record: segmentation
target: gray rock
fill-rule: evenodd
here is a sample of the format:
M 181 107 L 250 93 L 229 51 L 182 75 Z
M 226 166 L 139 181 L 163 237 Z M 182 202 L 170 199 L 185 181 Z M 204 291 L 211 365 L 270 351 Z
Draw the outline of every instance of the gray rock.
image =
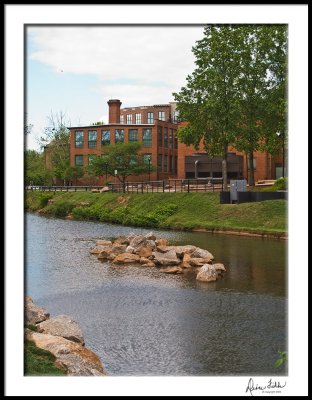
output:
M 145 235 L 146 239 L 155 241 L 156 239 L 156 237 L 154 233 L 153 232 L 149 232 L 149 233 Z
M 204 264 L 200 269 L 197 275 L 196 280 L 201 281 L 208 282 L 212 281 L 216 281 L 218 277 L 218 274 L 215 268 L 210 264 Z
M 49 318 L 50 314 L 46 309 L 39 307 L 33 303 L 32 297 L 26 296 L 25 301 L 25 323 L 28 324 L 32 324 L 34 325 L 41 322 L 46 320 Z
M 84 340 L 82 332 L 77 322 L 73 320 L 73 319 L 66 315 L 58 315 L 60 316 L 53 317 L 49 319 L 38 324 L 38 332 L 50 334 L 56 336 L 60 336 L 64 338 L 84 345 Z
M 124 263 L 139 263 L 140 259 L 140 256 L 132 253 L 123 253 L 118 255 L 114 258 L 113 263 L 121 264 Z
M 163 265 L 170 266 L 179 265 L 181 262 L 177 256 L 175 251 L 173 250 L 171 250 L 165 253 L 161 253 L 156 251 L 152 253 L 153 258 L 152 260 L 155 264 L 159 265 Z
M 214 256 L 208 251 L 204 249 L 202 249 L 198 247 L 196 247 L 196 248 L 192 254 L 191 255 L 192 258 L 200 258 L 213 260 L 214 258 Z

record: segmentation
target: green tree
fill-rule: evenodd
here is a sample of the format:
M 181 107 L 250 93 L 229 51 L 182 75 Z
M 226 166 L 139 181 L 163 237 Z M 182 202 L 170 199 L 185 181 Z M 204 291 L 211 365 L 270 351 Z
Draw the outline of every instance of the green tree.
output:
M 44 130 L 44 135 L 39 139 L 39 143 L 46 153 L 46 157 L 49 161 L 47 162 L 48 166 L 51 170 L 51 172 L 54 177 L 58 177 L 62 179 L 65 186 L 68 181 L 68 172 L 70 156 L 69 139 L 70 132 L 67 127 L 70 123 L 66 117 L 66 115 L 62 111 L 57 114 L 52 113 L 47 117 L 48 121 L 48 126 Z
M 193 73 L 187 77 L 187 85 L 178 93 L 172 93 L 176 101 L 180 117 L 189 123 L 178 129 L 179 140 L 188 145 L 193 145 L 197 150 L 202 140 L 205 149 L 210 156 L 222 155 L 222 177 L 227 183 L 227 160 L 228 146 L 231 145 L 247 154 L 251 171 L 249 179 L 251 185 L 254 185 L 253 152 L 257 150 L 267 150 L 276 148 L 277 138 L 276 131 L 278 126 L 284 126 L 286 102 L 285 97 L 286 84 L 285 77 L 286 53 L 286 35 L 285 26 L 261 25 L 208 25 L 204 31 L 204 38 L 198 41 L 192 50 L 196 58 L 196 67 Z
M 70 166 L 70 160 L 68 159 L 64 159 L 66 160 L 63 160 L 55 166 L 54 171 L 55 176 L 63 180 L 63 182 L 68 184 L 73 181 L 76 183 L 77 179 L 81 178 L 84 174 L 85 172 L 83 167 L 81 166 L 73 166 L 75 167 Z
M 286 61 L 286 44 L 285 25 L 243 25 L 238 27 L 237 33 L 240 38 L 239 52 L 240 56 L 240 72 L 237 78 L 238 92 L 238 124 L 236 128 L 235 148 L 246 153 L 249 163 L 249 185 L 253 187 L 255 183 L 254 174 L 254 151 L 267 149 L 267 150 L 276 148 L 277 138 L 276 131 L 284 125 L 285 117 L 285 72 L 284 68 Z
M 267 105 L 267 112 L 266 117 L 263 122 L 265 128 L 264 149 L 274 155 L 280 150 L 283 145 L 287 148 L 287 136 L 288 128 L 287 124 L 288 110 L 287 98 L 288 78 L 287 72 L 288 68 L 287 46 L 288 42 L 287 38 L 288 34 L 287 27 L 284 25 L 265 26 L 264 32 L 265 40 L 269 49 L 270 67 L 270 90 L 266 99 Z M 268 35 L 265 30 L 270 31 Z M 279 131 L 280 136 L 276 135 Z
M 24 181 L 25 185 L 36 185 L 40 186 L 47 185 L 51 179 L 51 175 L 50 171 L 45 168 L 44 158 L 44 154 L 35 150 L 26 150 L 24 154 Z
M 234 134 L 237 123 L 237 88 L 236 81 L 239 69 L 240 58 L 237 49 L 238 43 L 235 26 L 229 25 L 208 25 L 204 31 L 204 38 L 196 42 L 192 50 L 196 58 L 196 70 L 187 77 L 187 85 L 178 93 L 173 93 L 179 113 L 179 117 L 188 122 L 189 124 L 178 129 L 178 137 L 184 144 L 193 145 L 197 149 L 202 139 L 204 148 L 210 156 L 222 155 L 222 174 L 225 184 L 225 190 L 227 190 L 227 162 L 228 146 L 233 143 L 235 138 Z
M 139 143 L 129 143 L 120 143 L 103 146 L 102 155 L 93 160 L 92 164 L 89 167 L 89 173 L 98 176 L 108 175 L 111 176 L 116 176 L 123 186 L 123 190 L 125 193 L 126 181 L 129 176 L 138 175 L 149 172 L 149 165 L 144 156 L 140 151 L 143 146 Z M 150 164 L 150 172 L 153 168 Z

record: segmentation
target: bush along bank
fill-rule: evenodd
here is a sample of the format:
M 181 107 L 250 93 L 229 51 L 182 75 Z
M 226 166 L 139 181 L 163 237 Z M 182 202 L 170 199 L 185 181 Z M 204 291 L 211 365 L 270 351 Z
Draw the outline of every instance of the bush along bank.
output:
M 283 200 L 270 200 L 252 203 L 232 204 L 220 204 L 219 193 L 162 193 L 130 194 L 78 192 L 39 192 L 25 191 L 25 208 L 29 211 L 36 211 L 44 215 L 79 220 L 90 220 L 113 223 L 124 225 L 166 229 L 189 230 L 202 230 L 220 233 L 245 234 L 281 238 L 287 237 L 287 202 Z
M 86 348 L 82 332 L 76 321 L 66 315 L 62 315 L 50 318 L 50 314 L 43 308 L 36 306 L 30 297 L 26 297 L 25 302 L 25 366 L 24 371 L 25 375 L 41 376 L 47 375 L 92 376 L 102 376 L 106 375 L 102 364 L 98 356 L 90 350 Z

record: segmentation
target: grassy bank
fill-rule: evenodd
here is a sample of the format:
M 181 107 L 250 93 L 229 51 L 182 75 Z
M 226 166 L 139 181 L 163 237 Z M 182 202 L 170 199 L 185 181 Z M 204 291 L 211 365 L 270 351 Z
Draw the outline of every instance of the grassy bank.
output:
M 69 215 L 75 220 L 91 220 L 115 223 L 132 226 L 138 226 L 155 228 L 191 230 L 196 229 L 204 229 L 210 231 L 225 231 L 240 232 L 281 237 L 285 236 L 287 231 L 287 200 L 271 200 L 259 202 L 236 204 L 219 204 L 219 193 L 159 193 L 122 195 L 114 193 L 66 192 L 36 192 L 26 191 L 25 196 L 25 208 L 30 211 L 39 211 L 43 214 L 63 218 Z
M 66 375 L 66 371 L 60 368 L 55 365 L 55 361 L 56 359 L 54 355 L 48 351 L 38 348 L 32 340 L 25 339 L 24 348 L 25 355 L 24 362 L 24 372 L 26 376 L 59 376 Z M 35 326 L 28 325 L 28 329 L 29 328 L 35 331 L 37 330 Z

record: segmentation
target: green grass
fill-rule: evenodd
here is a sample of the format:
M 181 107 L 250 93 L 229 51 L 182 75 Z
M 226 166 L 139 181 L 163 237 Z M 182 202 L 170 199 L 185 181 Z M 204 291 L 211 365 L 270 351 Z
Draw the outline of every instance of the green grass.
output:
M 131 226 L 138 226 L 155 228 L 191 230 L 196 229 L 205 229 L 213 231 L 228 230 L 282 236 L 287 232 L 287 200 L 274 200 L 237 204 L 220 204 L 219 193 L 165 193 L 131 194 L 76 192 L 58 192 L 49 194 L 54 203 L 41 207 L 43 195 L 47 196 L 47 193 L 43 194 L 38 192 L 26 192 L 25 199 L 25 206 L 27 210 L 34 211 L 40 209 L 43 214 L 59 217 L 64 217 L 70 213 L 76 220 L 91 220 L 115 223 Z
M 24 369 L 24 374 L 27 376 L 60 376 L 67 375 L 65 371 L 55 366 L 55 356 L 51 353 L 45 350 L 38 348 L 32 340 L 25 339 L 24 347 L 25 358 Z

